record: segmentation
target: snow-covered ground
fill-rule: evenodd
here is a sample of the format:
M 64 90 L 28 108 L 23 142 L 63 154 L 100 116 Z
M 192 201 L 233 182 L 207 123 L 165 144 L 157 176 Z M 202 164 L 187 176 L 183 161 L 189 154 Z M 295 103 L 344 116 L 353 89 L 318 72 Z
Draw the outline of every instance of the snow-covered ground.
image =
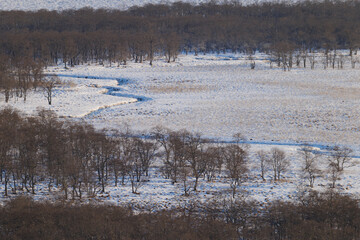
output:
M 38 88 L 37 91 L 29 91 L 26 101 L 25 103 L 23 99 L 11 98 L 8 104 L 4 104 L 4 96 L 0 96 L 1 106 L 10 106 L 20 110 L 28 114 L 32 114 L 39 108 L 44 108 L 52 110 L 61 117 L 81 118 L 99 110 L 114 106 L 136 102 L 137 99 L 126 97 L 112 96 L 109 89 L 113 88 L 118 86 L 118 81 L 115 79 L 109 79 L 106 81 L 95 79 L 91 79 L 91 83 L 89 79 L 79 78 L 73 81 L 73 78 L 67 77 L 62 77 L 63 87 L 58 87 L 53 90 L 53 99 L 51 107 L 46 100 L 46 93 Z
M 158 160 L 150 169 L 148 178 L 138 190 L 138 194 L 133 194 L 131 190 L 131 184 L 127 178 L 124 185 L 119 184 L 116 188 L 113 181 L 109 180 L 105 193 L 99 194 L 95 197 L 84 197 L 76 200 L 85 203 L 89 203 L 112 204 L 116 205 L 129 206 L 135 209 L 149 210 L 152 211 L 162 209 L 172 209 L 182 207 L 193 202 L 208 202 L 213 200 L 220 201 L 224 199 L 228 199 L 232 197 L 229 181 L 225 173 L 219 174 L 210 182 L 200 177 L 197 192 L 191 191 L 189 196 L 184 196 L 183 183 L 180 181 L 174 185 L 170 179 L 165 179 L 161 174 L 158 167 L 162 164 Z M 298 199 L 301 194 L 310 190 L 307 179 L 304 178 L 301 169 L 301 156 L 299 152 L 299 147 L 284 146 L 280 148 L 285 151 L 290 162 L 289 170 L 284 173 L 281 181 L 274 182 L 271 169 L 268 168 L 265 175 L 266 181 L 263 181 L 260 176 L 260 165 L 256 155 L 257 150 L 271 151 L 272 146 L 255 144 L 250 146 L 249 167 L 250 171 L 247 179 L 237 190 L 236 198 L 242 198 L 256 201 L 260 207 L 275 200 L 293 201 Z M 336 182 L 336 190 L 344 194 L 350 194 L 355 198 L 360 198 L 360 177 L 358 173 L 360 170 L 360 164 L 350 168 L 346 168 L 339 181 Z M 55 188 L 49 194 L 47 184 L 41 183 L 36 186 L 36 194 L 34 195 L 18 191 L 16 195 L 9 193 L 11 198 L 24 194 L 32 197 L 36 200 L 64 200 L 64 193 Z M 322 191 L 329 190 L 331 182 L 326 171 L 327 161 L 326 156 L 319 161 L 320 168 L 323 170 L 322 176 L 316 178 L 313 190 Z M 0 200 L 8 199 L 3 197 L 4 186 L 0 184 Z M 188 186 L 193 186 L 194 178 L 189 178 L 187 182 Z
M 235 133 L 241 132 L 252 142 L 280 142 L 287 143 L 306 142 L 325 145 L 341 144 L 350 146 L 355 149 L 359 149 L 360 125 L 360 73 L 359 68 L 352 69 L 348 66 L 344 70 L 332 69 L 323 70 L 319 64 L 319 68 L 314 70 L 300 68 L 285 72 L 277 68 L 270 68 L 265 56 L 259 54 L 256 69 L 251 71 L 244 55 L 226 55 L 180 56 L 175 63 L 168 64 L 161 60 L 156 61 L 152 68 L 147 63 L 140 64 L 130 63 L 129 65 L 108 67 L 89 65 L 81 66 L 67 70 L 56 68 L 51 69 L 51 73 L 58 73 L 64 80 L 66 75 L 77 86 L 88 86 L 89 91 L 106 91 L 93 86 L 116 86 L 116 78 L 120 83 L 119 89 L 110 93 L 118 98 L 104 94 L 98 94 L 98 99 L 115 99 L 114 104 L 131 99 L 136 103 L 99 109 L 103 104 L 100 100 L 88 97 L 74 101 L 64 109 L 61 105 L 63 101 L 71 98 L 71 91 L 68 98 L 55 97 L 53 106 L 61 115 L 72 116 L 86 115 L 85 119 L 96 126 L 119 128 L 125 122 L 130 123 L 134 130 L 147 130 L 159 125 L 176 130 L 185 128 L 193 132 L 200 132 L 207 137 L 229 140 Z M 89 107 L 75 115 L 72 103 Z M 87 79 L 75 78 L 73 76 L 88 77 Z M 39 101 L 45 105 L 47 101 Z M 24 108 L 31 104 L 23 104 Z M 103 79 L 88 79 L 97 77 Z M 90 107 L 96 102 L 96 107 Z
M 119 9 L 123 10 L 133 6 L 141 6 L 150 3 L 155 4 L 159 3 L 176 2 L 174 1 L 150 0 L 104 0 L 100 1 L 96 0 L 78 0 L 76 1 L 66 0 L 8 0 L 0 0 L 0 9 L 5 10 L 26 10 L 35 11 L 41 9 L 55 10 L 78 9 L 86 7 L 91 7 L 96 9 L 100 8 L 115 9 Z M 195 3 L 206 2 L 206 0 L 199 0 L 189 1 L 183 1 L 186 2 L 193 2 Z
M 77 1 L 69 0 L 0 0 L 0 10 L 25 10 L 34 11 L 42 9 L 55 10 L 78 9 L 86 7 L 90 7 L 96 9 L 102 8 L 111 9 L 119 9 L 123 10 L 133 6 L 141 6 L 146 4 L 150 4 L 169 3 L 178 2 L 178 0 L 100 0 L 102 1 L 94 0 L 75 0 Z M 205 3 L 209 2 L 209 0 L 182 0 L 182 2 L 187 2 L 196 4 Z M 259 2 L 254 0 L 245 0 L 243 1 L 239 1 L 243 4 L 247 4 L 250 3 Z M 267 2 L 267 0 L 262 0 L 261 2 Z
M 64 87 L 56 89 L 52 107 L 48 106 L 44 95 L 40 92 L 30 94 L 26 103 L 20 100 L 11 99 L 7 105 L 0 98 L 0 107 L 11 105 L 30 114 L 39 106 L 48 107 L 62 116 L 84 119 L 99 128 L 121 128 L 126 122 L 136 131 L 147 131 L 159 125 L 175 130 L 185 128 L 193 132 L 200 132 L 207 137 L 223 140 L 230 140 L 233 134 L 240 132 L 247 137 L 251 147 L 250 163 L 252 171 L 248 182 L 244 183 L 243 187 L 251 197 L 263 202 L 275 199 L 293 199 L 306 184 L 300 173 L 301 168 L 298 143 L 306 142 L 321 148 L 337 144 L 351 147 L 356 155 L 360 155 L 360 146 L 358 141 L 360 136 L 360 68 L 351 69 L 348 63 L 343 70 L 333 69 L 324 70 L 319 63 L 316 70 L 296 68 L 286 72 L 278 68 L 270 68 L 265 55 L 256 54 L 256 70 L 251 70 L 245 56 L 230 54 L 209 54 L 197 56 L 181 54 L 175 63 L 166 63 L 164 59 L 158 59 L 152 67 L 145 63 L 130 63 L 125 66 L 113 66 L 85 65 L 67 69 L 60 67 L 50 67 L 47 73 L 56 74 L 66 83 Z M 115 187 L 111 184 L 106 188 L 109 193 L 97 198 L 106 202 L 127 203 L 156 203 L 160 207 L 172 207 L 190 199 L 182 196 L 181 184 L 172 185 L 170 181 L 163 178 L 154 166 L 150 181 L 139 189 L 140 195 L 132 195 L 130 185 Z M 286 151 L 291 163 L 290 169 L 285 175 L 285 181 L 273 183 L 268 172 L 268 181 L 264 182 L 259 178 L 259 165 L 254 154 L 259 149 L 270 150 L 274 145 Z M 228 179 L 220 176 L 213 182 L 200 181 L 199 192 L 190 195 L 199 196 L 204 200 L 219 195 L 226 195 L 229 188 Z M 346 169 L 338 188 L 360 197 L 359 165 Z M 316 189 L 321 190 L 328 188 L 329 181 L 325 175 L 316 182 Z M 326 168 L 326 156 L 321 165 Z M 39 193 L 39 198 L 48 196 Z

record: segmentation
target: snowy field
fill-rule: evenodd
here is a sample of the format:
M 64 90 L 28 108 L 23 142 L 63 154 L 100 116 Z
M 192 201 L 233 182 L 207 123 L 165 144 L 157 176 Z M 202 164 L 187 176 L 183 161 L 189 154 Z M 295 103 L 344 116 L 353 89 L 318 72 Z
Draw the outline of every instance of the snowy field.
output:
M 34 11 L 42 9 L 55 10 L 78 9 L 86 7 L 90 7 L 96 9 L 102 8 L 111 9 L 117 9 L 124 10 L 128 8 L 134 6 L 141 6 L 146 4 L 150 4 L 169 3 L 178 2 L 178 0 L 114 0 L 78 0 L 74 1 L 70 0 L 0 0 L 0 10 L 23 10 Z M 196 4 L 205 3 L 209 2 L 209 0 L 182 0 L 182 2 L 187 2 Z M 247 4 L 257 2 L 269 2 L 266 0 L 257 1 L 253 0 L 245 0 L 239 1 L 243 4 Z
M 251 173 L 248 180 L 242 187 L 248 197 L 264 202 L 276 199 L 292 199 L 307 185 L 301 174 L 300 156 L 298 152 L 301 143 L 307 142 L 326 153 L 326 146 L 338 145 L 352 147 L 356 156 L 360 155 L 359 139 L 360 135 L 360 68 L 351 69 L 348 63 L 344 69 L 322 69 L 321 63 L 316 70 L 297 68 L 285 72 L 278 68 L 271 68 L 264 55 L 256 55 L 256 70 L 251 70 L 245 56 L 229 54 L 219 55 L 209 54 L 196 56 L 192 55 L 180 55 L 176 62 L 168 64 L 164 59 L 155 60 L 153 68 L 146 63 L 130 63 L 125 66 L 100 66 L 95 64 L 66 69 L 62 67 L 52 67 L 47 70 L 47 74 L 57 74 L 66 85 L 56 89 L 52 107 L 48 106 L 44 93 L 38 92 L 29 94 L 27 102 L 11 99 L 7 105 L 0 97 L 0 107 L 9 105 L 31 114 L 38 107 L 45 107 L 53 110 L 63 117 L 83 119 L 99 128 L 121 128 L 127 122 L 133 130 L 140 132 L 149 131 L 153 127 L 161 125 L 174 130 L 185 129 L 194 132 L 200 132 L 206 137 L 226 141 L 230 140 L 233 134 L 240 132 L 247 138 L 250 148 L 250 165 Z M 213 183 L 201 180 L 199 190 L 188 198 L 182 196 L 181 184 L 172 185 L 170 181 L 163 178 L 157 170 L 157 166 L 153 166 L 150 180 L 139 189 L 140 195 L 131 194 L 130 183 L 115 188 L 112 184 L 107 187 L 107 193 L 97 198 L 101 201 L 115 203 L 152 204 L 156 203 L 159 207 L 173 207 L 200 196 L 202 200 L 219 196 L 230 196 L 228 179 L 220 175 Z M 269 150 L 275 146 L 286 151 L 291 166 L 283 181 L 275 183 L 271 181 L 270 171 L 265 182 L 259 176 L 259 163 L 254 154 L 259 150 Z M 359 165 L 346 169 L 337 188 L 360 197 Z M 315 182 L 315 190 L 328 189 L 329 181 L 325 174 Z M 322 169 L 326 169 L 326 155 L 321 162 Z M 39 186 L 39 198 L 47 198 L 46 192 L 42 194 Z
M 78 0 L 76 1 L 68 0 L 9 0 L 0 0 L 0 10 L 24 10 L 35 11 L 41 9 L 55 10 L 78 9 L 86 7 L 90 7 L 96 9 L 102 8 L 111 9 L 117 9 L 124 10 L 130 7 L 135 6 L 141 6 L 150 3 L 155 4 L 177 2 L 174 0 L 169 1 L 157 0 L 104 0 L 100 1 L 96 0 Z M 186 0 L 183 2 L 199 3 L 207 1 L 205 0 Z
M 175 63 L 168 64 L 161 60 L 156 61 L 152 68 L 147 63 L 139 64 L 131 63 L 126 66 L 114 67 L 90 65 L 81 66 L 67 70 L 56 68 L 51 69 L 50 73 L 59 74 L 63 79 L 72 81 L 79 89 L 89 89 L 89 96 L 84 94 L 82 99 L 72 100 L 70 98 L 79 96 L 76 91 L 67 93 L 66 99 L 56 94 L 53 108 L 62 116 L 84 116 L 84 119 L 98 127 L 118 128 L 128 122 L 134 130 L 146 131 L 160 125 L 176 130 L 185 128 L 190 131 L 202 133 L 206 137 L 228 140 L 236 133 L 240 132 L 253 142 L 271 142 L 292 143 L 305 142 L 324 145 L 340 144 L 359 149 L 360 125 L 360 69 L 346 68 L 342 70 L 334 69 L 323 70 L 319 64 L 319 69 L 313 70 L 300 68 L 285 72 L 277 68 L 271 68 L 264 56 L 258 55 L 256 70 L 251 70 L 245 56 L 219 55 L 186 56 L 182 54 Z M 121 102 L 137 101 L 132 104 L 119 105 Z M 96 98 L 91 94 L 98 93 Z M 39 101 L 46 105 L 47 101 Z M 18 107 L 23 110 L 20 102 Z M 79 111 L 79 105 L 84 107 Z

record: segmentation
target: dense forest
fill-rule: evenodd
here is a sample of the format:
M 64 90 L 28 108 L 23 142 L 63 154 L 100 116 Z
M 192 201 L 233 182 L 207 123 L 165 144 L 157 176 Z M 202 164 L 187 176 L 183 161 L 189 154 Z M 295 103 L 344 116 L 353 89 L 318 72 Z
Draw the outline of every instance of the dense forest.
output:
M 168 56 L 169 60 L 179 51 L 208 52 L 217 52 L 229 50 L 241 52 L 266 51 L 291 51 L 300 50 L 313 51 L 320 48 L 328 51 L 338 49 L 349 49 L 350 54 L 360 46 L 360 15 L 360 1 L 329 1 L 317 2 L 307 1 L 294 4 L 282 3 L 267 3 L 243 6 L 237 3 L 222 3 L 210 2 L 206 4 L 195 5 L 179 2 L 168 5 L 147 5 L 143 7 L 134 7 L 126 11 L 84 8 L 79 10 L 68 10 L 60 12 L 41 10 L 37 12 L 6 11 L 0 12 L 1 53 L 13 59 L 27 57 L 34 59 L 40 59 L 46 64 L 56 64 L 59 59 L 71 65 L 89 61 L 125 61 L 129 58 L 134 58 L 140 62 L 147 59 L 151 62 L 155 54 L 163 54 Z
M 330 191 L 325 193 L 310 192 L 293 202 L 274 202 L 260 208 L 252 203 L 239 200 L 226 200 L 203 203 L 194 203 L 190 206 L 183 208 L 153 212 L 149 210 L 137 210 L 135 215 L 133 210 L 125 207 L 94 205 L 73 205 L 61 203 L 38 203 L 25 198 L 20 198 L 10 201 L 0 208 L 0 235 L 2 239 L 139 239 L 143 240 L 150 239 L 260 239 L 283 240 L 287 239 L 306 240 L 310 239 L 329 240 L 346 240 L 359 239 L 360 213 L 358 201 L 334 192 Z

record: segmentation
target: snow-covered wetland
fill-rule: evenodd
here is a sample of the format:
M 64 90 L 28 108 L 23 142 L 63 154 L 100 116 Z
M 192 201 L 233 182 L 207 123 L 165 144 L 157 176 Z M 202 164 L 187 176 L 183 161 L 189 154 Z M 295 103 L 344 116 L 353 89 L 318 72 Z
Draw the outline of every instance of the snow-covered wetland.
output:
M 59 67 L 49 69 L 49 73 L 59 74 L 64 81 L 72 81 L 77 87 L 61 90 L 55 95 L 53 108 L 59 115 L 77 117 L 81 116 L 98 127 L 118 128 L 125 123 L 131 123 L 132 129 L 144 131 L 160 125 L 176 130 L 184 128 L 193 132 L 200 132 L 207 137 L 225 140 L 230 139 L 233 134 L 240 132 L 249 139 L 256 142 L 273 142 L 290 143 L 305 142 L 324 145 L 329 144 L 349 145 L 356 149 L 360 146 L 358 142 L 360 124 L 359 120 L 360 108 L 359 102 L 360 84 L 359 69 L 323 69 L 295 68 L 290 71 L 283 71 L 278 68 L 270 68 L 268 62 L 259 60 L 255 70 L 251 70 L 244 56 L 212 55 L 195 56 L 191 55 L 181 55 L 175 63 L 167 64 L 160 60 L 152 68 L 145 63 L 141 64 L 130 63 L 126 66 L 81 66 L 65 70 Z M 30 105 L 34 109 L 37 104 L 23 104 L 19 102 L 17 106 L 21 109 Z M 46 106 L 46 101 L 38 100 L 39 104 Z M 66 97 L 61 96 L 66 92 Z
M 0 107 L 9 105 L 30 114 L 40 107 L 52 109 L 61 117 L 84 120 L 98 128 L 108 128 L 121 129 L 127 123 L 134 132 L 141 134 L 149 132 L 153 127 L 162 126 L 174 130 L 186 129 L 194 133 L 198 132 L 215 141 L 231 141 L 234 134 L 239 133 L 246 137 L 249 147 L 249 179 L 240 187 L 247 197 L 263 202 L 278 199 L 294 199 L 300 191 L 306 188 L 308 183 L 301 173 L 301 156 L 299 152 L 302 143 L 308 143 L 323 154 L 320 167 L 326 169 L 328 148 L 337 145 L 352 148 L 355 162 L 360 154 L 359 138 L 360 134 L 360 70 L 346 65 L 344 69 L 323 69 L 320 65 L 315 69 L 295 67 L 288 72 L 276 67 L 271 68 L 265 55 L 256 54 L 256 70 L 251 70 L 246 56 L 230 54 L 180 55 L 174 63 L 167 63 L 162 59 L 157 59 L 152 67 L 146 63 L 136 63 L 130 62 L 126 65 L 100 65 L 96 64 L 82 65 L 67 69 L 62 66 L 48 67 L 46 74 L 57 74 L 64 84 L 54 90 L 53 105 L 49 106 L 43 92 L 30 93 L 26 101 L 11 99 L 7 105 L 1 98 Z M 155 204 L 162 208 L 173 207 L 200 196 L 202 200 L 220 196 L 230 195 L 228 179 L 221 175 L 211 182 L 201 179 L 197 192 L 192 192 L 189 197 L 184 197 L 181 183 L 173 185 L 170 180 L 163 178 L 157 167 L 161 162 L 156 162 L 152 167 L 150 173 L 151 178 L 139 188 L 139 194 L 132 194 L 130 184 L 116 187 L 112 184 L 107 185 L 106 192 L 96 198 L 101 201 L 119 204 Z M 275 146 L 285 151 L 290 164 L 289 170 L 285 173 L 282 181 L 274 182 L 270 169 L 266 175 L 266 182 L 260 178 L 260 167 L 256 152 L 260 150 L 269 150 Z M 359 164 L 345 169 L 337 187 L 347 193 L 352 193 L 356 198 L 360 197 Z M 326 172 L 315 181 L 315 190 L 323 190 L 330 187 Z M 37 196 L 41 199 L 47 198 L 48 193 L 44 193 L 39 189 L 47 187 L 39 185 Z

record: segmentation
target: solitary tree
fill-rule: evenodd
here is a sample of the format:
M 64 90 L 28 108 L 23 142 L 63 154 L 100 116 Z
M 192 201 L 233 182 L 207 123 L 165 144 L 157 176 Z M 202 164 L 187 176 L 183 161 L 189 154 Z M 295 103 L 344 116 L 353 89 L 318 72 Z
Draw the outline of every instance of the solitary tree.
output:
M 61 82 L 57 76 L 52 76 L 42 82 L 42 87 L 44 91 L 46 97 L 48 101 L 49 106 L 50 105 L 52 104 L 53 90 L 56 86 L 60 84 Z

